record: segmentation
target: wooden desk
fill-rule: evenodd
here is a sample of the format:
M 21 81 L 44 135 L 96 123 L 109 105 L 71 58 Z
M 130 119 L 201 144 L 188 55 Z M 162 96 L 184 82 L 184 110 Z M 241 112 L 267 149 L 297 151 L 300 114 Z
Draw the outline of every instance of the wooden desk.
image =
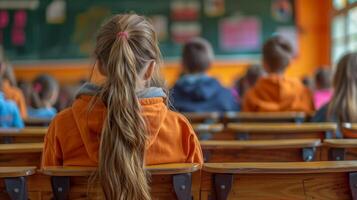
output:
M 52 119 L 36 118 L 28 118 L 24 119 L 24 122 L 26 127 L 30 127 L 34 126 L 36 127 L 38 126 L 45 127 L 49 126 L 50 122 L 51 124 Z
M 168 164 L 149 166 L 145 167 L 151 175 L 151 183 L 150 183 L 153 199 L 187 199 L 192 195 L 195 200 L 199 200 L 200 190 L 200 171 L 201 166 L 197 164 L 181 163 L 183 164 Z M 86 198 L 88 190 L 88 179 L 96 173 L 96 168 L 90 167 L 46 167 L 39 172 L 43 174 L 40 178 L 30 180 L 29 190 L 32 195 L 46 197 L 47 200 L 53 197 L 51 188 L 49 188 L 51 180 L 54 185 L 54 191 L 58 191 L 59 186 L 62 188 L 62 194 L 67 193 L 71 199 L 82 198 Z M 89 195 L 101 195 L 98 182 L 94 181 L 92 185 L 94 187 L 90 190 Z M 182 198 L 177 198 L 178 195 Z M 44 185 L 46 186 L 39 187 L 39 186 Z
M 221 118 L 221 114 L 218 112 L 187 112 L 185 113 L 181 113 L 192 123 L 205 123 L 207 124 L 220 122 Z
M 42 150 L 43 148 L 43 143 L 20 143 L 18 144 L 0 144 L 0 166 L 40 166 Z
M 13 199 L 27 199 L 28 197 L 27 186 L 27 181 L 26 177 L 32 175 L 36 172 L 36 168 L 34 167 L 0 167 L 0 199 L 9 199 L 10 196 L 12 200 Z
M 205 162 L 276 162 L 307 161 L 320 160 L 320 149 L 318 148 L 321 144 L 320 139 L 283 139 L 281 140 L 255 140 L 239 141 L 233 140 L 227 141 L 215 140 L 201 141 L 201 146 L 204 153 Z
M 27 128 L 20 129 L 16 129 L 12 128 L 8 129 L 0 128 L 0 141 L 5 138 L 9 139 L 10 137 L 11 143 L 26 143 L 43 142 L 48 129 L 47 127 L 25 127 Z
M 327 160 L 357 160 L 357 139 L 326 139 L 323 144 L 324 146 L 323 152 L 322 156 Z
M 225 113 L 224 118 L 226 122 L 260 122 L 264 123 L 273 122 L 289 122 L 302 123 L 307 120 L 306 119 L 307 117 L 305 113 L 301 112 L 229 112 Z
M 301 162 L 279 163 L 210 163 L 204 164 L 203 169 L 201 188 L 201 199 L 206 200 L 215 195 L 218 200 L 230 200 L 271 199 L 318 199 L 341 200 L 351 200 L 353 195 L 355 200 L 357 198 L 355 185 L 357 182 L 357 161 L 345 161 L 333 162 Z
M 229 123 L 227 126 L 227 132 L 232 134 L 241 139 L 299 139 L 316 138 L 320 139 L 329 138 L 335 138 L 335 133 L 337 129 L 337 125 L 334 123 L 303 123 L 299 124 L 293 123 Z

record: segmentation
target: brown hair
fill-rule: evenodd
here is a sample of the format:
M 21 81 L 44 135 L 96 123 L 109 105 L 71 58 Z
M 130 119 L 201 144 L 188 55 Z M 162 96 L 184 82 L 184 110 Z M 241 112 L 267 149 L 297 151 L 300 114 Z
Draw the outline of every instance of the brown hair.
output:
M 266 66 L 268 68 L 267 72 L 270 73 L 280 73 L 284 71 L 285 69 L 289 64 L 292 56 L 293 50 L 291 44 L 284 38 L 280 36 L 274 36 L 265 42 L 262 52 L 263 54 L 263 60 L 265 64 L 265 68 Z
M 249 66 L 245 75 L 246 78 L 250 86 L 253 86 L 260 77 L 263 76 L 264 72 L 263 68 L 259 65 L 257 64 L 253 64 Z
M 336 71 L 333 80 L 334 93 L 329 105 L 328 111 L 328 115 L 331 119 L 334 115 L 340 122 L 357 122 L 357 53 L 349 53 L 341 58 L 337 65 Z
M 324 68 L 320 68 L 316 71 L 315 76 L 315 81 L 316 89 L 327 89 L 331 87 L 331 73 L 330 69 Z
M 194 38 L 185 44 L 183 48 L 182 58 L 183 66 L 185 70 L 185 72 L 190 73 L 198 73 L 205 72 L 210 66 L 214 58 L 214 55 L 212 47 L 208 41 L 202 38 Z
M 51 106 L 55 103 L 57 99 L 53 99 L 53 102 L 51 102 L 53 97 L 58 97 L 59 90 L 59 86 L 57 81 L 51 76 L 47 75 L 41 75 L 37 77 L 36 77 L 34 81 L 32 83 L 31 102 L 31 106 L 34 108 L 40 108 L 45 107 L 47 102 L 48 103 L 52 105 Z
M 17 87 L 17 83 L 16 76 L 15 76 L 13 68 L 9 61 L 5 61 L 5 65 L 6 65 L 3 77 L 3 79 L 8 80 L 11 86 L 16 87 Z
M 133 14 L 123 14 L 114 16 L 100 28 L 96 41 L 95 56 L 99 63 L 100 71 L 107 77 L 105 82 L 99 95 L 107 107 L 107 112 L 106 119 L 103 125 L 100 144 L 99 157 L 99 168 L 98 173 L 100 182 L 106 199 L 118 199 L 122 200 L 126 199 L 145 200 L 151 199 L 147 179 L 147 175 L 144 169 L 144 154 L 147 136 L 147 129 L 145 121 L 141 115 L 141 108 L 136 94 L 137 84 L 140 79 L 138 76 L 149 63 L 153 61 L 160 65 L 161 61 L 161 56 L 155 31 L 153 26 L 144 17 Z M 156 71 L 151 81 L 147 82 L 147 87 L 154 86 L 162 86 L 163 82 L 158 75 L 158 67 L 155 67 Z

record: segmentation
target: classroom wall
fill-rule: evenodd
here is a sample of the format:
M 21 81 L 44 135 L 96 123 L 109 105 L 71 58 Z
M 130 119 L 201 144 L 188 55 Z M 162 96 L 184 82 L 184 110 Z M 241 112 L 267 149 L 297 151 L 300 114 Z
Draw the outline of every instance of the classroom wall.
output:
M 312 74 L 318 66 L 330 64 L 330 17 L 332 9 L 330 1 L 322 0 L 296 0 L 296 8 L 297 24 L 299 31 L 299 42 L 300 52 L 294 60 L 287 71 L 287 75 L 297 77 L 301 77 Z M 68 62 L 64 63 L 48 63 L 18 64 L 15 65 L 15 73 L 19 80 L 31 80 L 37 75 L 43 73 L 47 73 L 52 75 L 58 79 L 62 84 L 72 84 L 76 83 L 81 79 L 86 79 L 89 75 L 93 64 L 86 62 Z M 209 73 L 211 75 L 218 78 L 225 86 L 231 86 L 235 79 L 244 73 L 248 64 L 253 61 L 215 61 Z M 164 64 L 162 71 L 166 78 L 169 85 L 173 84 L 177 78 L 180 72 L 180 61 L 169 61 Z

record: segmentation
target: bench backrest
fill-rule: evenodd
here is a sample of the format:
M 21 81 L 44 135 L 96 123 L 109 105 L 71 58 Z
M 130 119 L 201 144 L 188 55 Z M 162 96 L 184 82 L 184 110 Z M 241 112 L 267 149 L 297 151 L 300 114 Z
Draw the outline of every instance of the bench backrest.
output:
M 335 138 L 335 134 L 338 126 L 334 123 L 303 123 L 299 124 L 293 123 L 229 123 L 227 126 L 227 132 L 233 135 L 235 134 L 235 138 L 242 139 L 290 139 L 294 138 L 296 139 L 317 138 L 321 139 L 328 138 Z M 218 133 L 217 136 L 218 139 Z
M 36 127 L 40 126 L 41 127 L 45 127 L 49 126 L 50 122 L 51 124 L 52 119 L 38 118 L 27 118 L 25 119 L 24 120 L 25 126 L 27 127 L 31 127 L 35 126 Z
M 307 117 L 306 113 L 300 112 L 229 112 L 225 113 L 224 118 L 226 122 L 259 122 L 268 123 L 287 122 L 302 123 L 306 121 Z
M 204 154 L 205 162 L 281 162 L 304 161 L 316 161 L 320 160 L 320 149 L 321 141 L 318 139 L 284 139 L 282 140 L 249 140 L 243 141 L 231 140 L 227 141 L 219 140 L 209 140 L 200 142 Z
M 201 200 L 214 199 L 220 200 L 251 199 L 330 199 L 349 200 L 357 198 L 356 188 L 357 178 L 357 161 L 343 161 L 337 162 L 330 161 L 326 162 L 303 162 L 281 163 L 213 163 L 204 164 L 203 169 L 201 188 Z
M 146 168 L 151 175 L 151 179 L 150 186 L 153 199 L 170 199 L 187 200 L 193 198 L 197 200 L 199 199 L 200 189 L 200 165 L 196 164 L 180 163 L 182 164 L 169 164 L 150 166 Z M 49 167 L 41 170 L 41 172 L 44 176 L 48 178 L 46 184 L 49 185 L 49 180 L 52 185 L 52 191 L 40 191 L 41 188 L 29 186 L 29 190 L 31 193 L 42 192 L 42 195 L 50 197 L 53 191 L 53 195 L 58 199 L 74 199 L 81 196 L 83 198 L 92 193 L 96 193 L 96 195 L 100 195 L 100 186 L 95 182 L 91 185 L 94 187 L 88 190 L 89 186 L 88 181 L 91 176 L 95 173 L 96 168 L 75 167 Z M 35 181 L 32 184 L 37 187 L 40 183 Z M 46 181 L 46 179 L 37 179 L 40 181 Z
M 0 128 L 0 143 L 24 143 L 43 142 L 44 140 L 44 136 L 46 135 L 48 128 L 46 127 L 28 127 L 21 129 L 11 128 L 3 129 L 5 128 Z
M 43 143 L 19 143 L 17 144 L 0 144 L 0 166 L 40 166 L 42 150 L 43 150 Z
M 27 182 L 27 176 L 33 175 L 36 171 L 36 167 L 0 167 L 0 199 L 20 199 L 20 200 L 29 198 L 28 197 Z

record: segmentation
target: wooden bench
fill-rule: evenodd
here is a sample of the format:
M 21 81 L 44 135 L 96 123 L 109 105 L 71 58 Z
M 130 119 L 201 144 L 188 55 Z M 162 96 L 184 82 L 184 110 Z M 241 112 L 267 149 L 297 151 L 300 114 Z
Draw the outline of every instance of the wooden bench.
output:
M 203 168 L 201 188 L 201 200 L 227 200 L 275 199 L 292 199 L 297 200 L 301 199 L 342 200 L 346 200 L 357 199 L 357 161 L 323 161 L 319 162 L 299 162 L 277 163 L 210 163 L 204 164 Z
M 27 200 L 28 198 L 27 183 L 27 176 L 33 175 L 36 171 L 36 167 L 0 167 L 0 199 L 4 200 L 5 199 L 23 200 Z
M 43 143 L 20 143 L 18 144 L 0 144 L 0 166 L 40 166 L 42 150 L 43 150 Z
M 271 122 L 289 122 L 302 123 L 306 121 L 307 116 L 305 113 L 301 112 L 229 112 L 225 113 L 224 118 L 226 122 L 262 122 L 266 123 Z
M 185 113 L 181 113 L 192 123 L 204 123 L 206 124 L 217 123 L 221 121 L 221 114 L 218 112 L 187 112 Z
M 44 137 L 47 132 L 48 128 L 46 127 L 26 127 L 28 128 L 18 129 L 12 128 L 8 129 L 0 128 L 0 141 L 2 141 L 2 143 L 25 143 L 42 142 L 44 141 Z
M 357 138 L 357 123 L 343 123 L 341 125 L 340 123 L 340 128 L 341 136 L 343 133 L 344 137 Z
M 256 140 L 240 141 L 232 140 L 228 141 L 216 140 L 201 141 L 201 146 L 204 154 L 205 162 L 271 162 L 306 161 L 320 160 L 320 151 L 318 147 L 322 144 L 319 139 L 284 139 L 282 140 Z
M 88 190 L 89 179 L 96 172 L 96 168 L 88 167 L 48 167 L 41 170 L 42 177 L 33 177 L 29 183 L 29 192 L 35 197 L 42 197 L 42 199 L 50 199 L 54 196 L 56 200 L 69 199 L 86 199 L 87 195 L 100 195 L 100 187 L 96 181 L 93 181 L 94 188 Z M 200 170 L 201 166 L 197 164 L 182 163 L 184 164 L 168 164 L 149 166 L 145 167 L 151 175 L 151 181 L 150 186 L 153 199 L 166 199 L 191 200 L 191 197 L 196 200 L 200 200 Z M 38 199 L 34 198 L 32 200 Z
M 35 126 L 36 127 L 40 126 L 41 127 L 45 127 L 49 126 L 50 122 L 51 124 L 52 119 L 36 118 L 27 118 L 25 119 L 24 120 L 25 126 L 27 127 L 31 127 Z
M 323 154 L 322 154 L 326 161 L 327 160 L 357 160 L 357 139 L 325 139 L 323 145 L 324 147 Z
M 195 132 L 200 140 L 209 140 L 213 138 L 214 134 L 223 132 L 224 130 L 224 125 L 219 123 L 207 124 L 203 123 L 201 124 L 192 124 L 192 126 Z
M 225 138 L 234 139 L 236 138 L 241 140 L 254 139 L 296 139 L 317 138 L 321 139 L 328 138 L 335 138 L 335 135 L 337 127 L 336 123 L 303 123 L 299 124 L 293 123 L 229 123 L 227 126 L 227 130 L 225 134 L 217 134 L 213 137 L 216 139 L 221 139 Z

